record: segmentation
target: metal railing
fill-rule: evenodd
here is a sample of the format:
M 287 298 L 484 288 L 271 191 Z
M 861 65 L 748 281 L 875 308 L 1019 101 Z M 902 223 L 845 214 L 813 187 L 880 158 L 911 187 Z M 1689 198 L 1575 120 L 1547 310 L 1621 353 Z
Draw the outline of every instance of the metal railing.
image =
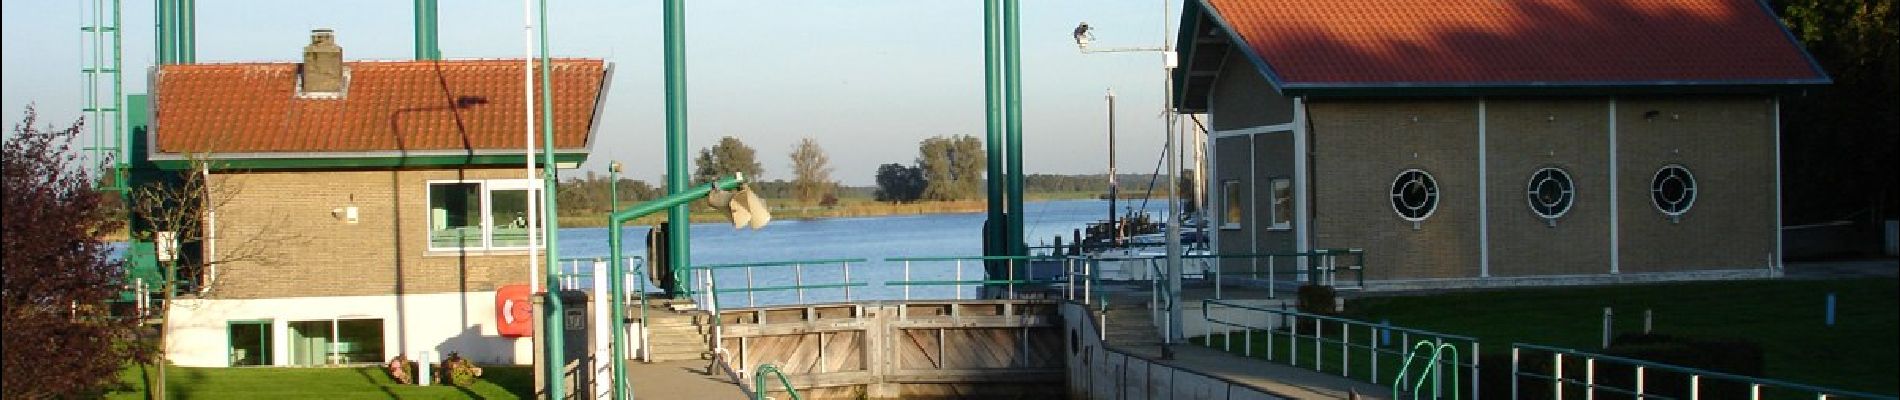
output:
M 758 365 L 754 374 L 754 383 L 752 392 L 754 400 L 762 400 L 767 399 L 766 380 L 767 375 L 775 375 L 778 381 L 792 400 L 800 400 L 801 398 L 785 374 L 775 365 L 767 363 Z
M 1764 398 L 1764 390 L 1771 391 L 1772 397 L 1825 399 L 1844 398 L 1895 400 L 1896 396 L 1890 396 L 1836 389 L 1750 376 L 1718 372 L 1636 359 L 1584 352 L 1570 349 L 1519 343 L 1512 343 L 1511 391 L 1513 399 L 1525 393 L 1520 381 L 1528 380 L 1548 382 L 1549 398 L 1561 400 L 1568 394 L 1580 395 L 1586 399 L 1594 398 L 1600 392 L 1640 399 L 1658 398 L 1662 399 L 1745 398 L 1752 400 Z M 1535 357 L 1538 353 L 1550 355 L 1549 364 L 1526 369 L 1529 357 Z M 1655 384 L 1667 378 L 1679 379 L 1680 387 L 1660 388 Z M 1566 375 L 1565 367 L 1576 367 L 1579 361 L 1582 370 L 1580 375 Z M 1613 369 L 1627 374 L 1602 374 L 1599 369 Z M 1600 367 L 1602 363 L 1614 364 L 1616 368 Z M 1527 369 L 1548 370 L 1547 374 Z
M 1204 345 L 1213 348 L 1218 334 L 1224 351 L 1233 352 L 1233 338 L 1240 335 L 1243 346 L 1239 352 L 1245 357 L 1254 357 L 1254 334 L 1264 335 L 1264 359 L 1301 367 L 1302 343 L 1310 347 L 1308 362 L 1315 371 L 1339 373 L 1343 377 L 1361 376 L 1368 382 L 1379 384 L 1381 374 L 1390 374 L 1402 382 L 1411 378 L 1401 364 L 1388 363 L 1381 369 L 1381 359 L 1389 357 L 1405 360 L 1413 357 L 1413 349 L 1403 347 L 1417 339 L 1441 346 L 1461 347 L 1469 351 L 1457 351 L 1469 356 L 1435 360 L 1433 368 L 1455 368 L 1464 370 L 1454 373 L 1460 377 L 1469 376 L 1471 398 L 1478 399 L 1479 341 L 1472 337 L 1366 322 L 1344 318 L 1254 306 L 1213 299 L 1202 300 L 1204 318 L 1209 322 L 1201 337 Z M 1234 328 L 1214 333 L 1214 324 Z M 1431 389 L 1435 395 L 1444 393 L 1442 384 Z M 1329 358 L 1337 363 L 1337 369 L 1327 369 Z M 1360 370 L 1353 369 L 1355 360 L 1365 367 Z M 1391 346 L 1395 335 L 1399 345 Z M 1465 383 L 1454 381 L 1453 386 Z
M 951 286 L 954 299 L 964 299 L 963 287 L 975 286 L 982 290 L 999 287 L 1004 291 L 999 294 L 1002 298 L 1013 299 L 1020 298 L 1018 288 L 1033 285 L 1055 283 L 1048 279 L 1037 279 L 1037 273 L 1049 268 L 1061 268 L 1047 264 L 1068 264 L 1074 262 L 1070 258 L 1054 256 L 949 256 L 945 257 L 903 257 L 885 258 L 887 262 L 901 263 L 903 272 L 900 280 L 887 280 L 882 285 L 902 287 L 902 300 L 913 300 L 912 287 L 925 286 Z M 953 267 L 953 280 L 913 280 L 913 263 L 951 263 Z M 987 279 L 986 269 L 998 263 L 1006 279 Z M 966 264 L 978 267 L 977 273 L 985 279 L 964 279 Z M 985 297 L 989 294 L 980 293 L 974 297 Z M 1019 277 L 1018 271 L 1024 272 Z
M 1245 260 L 1249 267 L 1245 276 L 1254 280 L 1262 279 L 1260 266 L 1265 260 L 1267 285 L 1269 297 L 1277 297 L 1278 277 L 1284 273 L 1279 268 L 1283 261 L 1288 265 L 1299 267 L 1291 271 L 1295 275 L 1292 281 L 1339 287 L 1338 273 L 1349 272 L 1353 274 L 1352 287 L 1363 288 L 1365 284 L 1364 272 L 1366 268 L 1364 249 L 1355 248 L 1342 249 L 1318 249 L 1307 252 L 1281 253 L 1235 254 L 1183 255 L 1183 260 L 1212 260 L 1213 266 L 1209 268 L 1215 290 L 1215 299 L 1224 298 L 1221 289 L 1226 275 L 1226 260 Z
M 841 289 L 843 293 L 843 301 L 852 301 L 851 289 L 855 287 L 866 287 L 868 283 L 851 281 L 851 263 L 865 263 L 866 259 L 821 259 L 819 260 L 805 260 L 723 264 L 697 266 L 691 267 L 707 284 L 707 288 L 701 292 L 712 297 L 707 302 L 714 303 L 718 294 L 731 293 L 745 293 L 748 307 L 758 307 L 756 294 L 763 292 L 795 292 L 796 304 L 806 304 L 806 291 L 821 289 Z M 836 263 L 840 276 L 838 283 L 827 283 L 811 284 L 806 283 L 805 272 L 807 266 L 828 266 Z M 789 269 L 793 283 L 789 285 L 758 286 L 755 271 L 761 268 Z M 743 287 L 722 287 L 717 283 L 718 271 L 742 269 L 745 282 Z

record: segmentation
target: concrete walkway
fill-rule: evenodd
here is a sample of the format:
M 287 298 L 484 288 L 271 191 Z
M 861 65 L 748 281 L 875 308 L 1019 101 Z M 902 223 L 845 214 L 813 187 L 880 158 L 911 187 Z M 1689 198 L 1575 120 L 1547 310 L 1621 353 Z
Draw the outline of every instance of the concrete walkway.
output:
M 1288 398 L 1303 399 L 1345 399 L 1355 392 L 1363 399 L 1390 398 L 1390 388 L 1370 383 L 1260 359 L 1250 358 L 1231 353 L 1190 344 L 1171 345 L 1172 359 L 1162 360 L 1163 350 L 1153 326 L 1146 322 L 1146 293 L 1137 291 L 1111 291 L 1110 305 L 1121 304 L 1111 308 L 1107 347 L 1153 362 L 1199 373 Z M 1211 295 L 1211 289 L 1188 288 L 1189 298 L 1197 294 Z M 1117 312 L 1136 312 L 1133 318 L 1116 318 Z M 1246 289 L 1232 291 L 1228 295 L 1251 294 L 1264 297 L 1264 293 L 1245 293 Z M 1204 289 L 1209 293 L 1196 293 Z
M 641 399 L 672 400 L 729 399 L 746 399 L 745 394 L 723 374 L 711 375 L 706 374 L 709 362 L 704 360 L 687 360 L 650 363 L 631 361 L 627 363 L 627 376 L 637 398 Z

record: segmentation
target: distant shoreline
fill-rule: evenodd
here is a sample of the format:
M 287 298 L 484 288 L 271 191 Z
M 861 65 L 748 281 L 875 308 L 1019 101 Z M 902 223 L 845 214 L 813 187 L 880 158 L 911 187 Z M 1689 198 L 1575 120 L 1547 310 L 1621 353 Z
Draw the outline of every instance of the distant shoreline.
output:
M 871 217 L 901 215 L 921 215 L 981 212 L 987 209 L 986 200 L 921 201 L 909 203 L 891 203 L 868 200 L 848 200 L 834 207 L 805 206 L 792 206 L 772 210 L 773 218 L 784 220 L 808 220 L 834 218 Z M 605 213 L 590 215 L 561 215 L 559 224 L 563 228 L 586 228 L 606 226 Z M 1088 193 L 1065 193 L 1032 194 L 1026 197 L 1028 201 L 1097 200 L 1100 196 Z M 691 217 L 692 222 L 721 222 L 726 220 L 725 216 L 697 207 Z M 653 225 L 665 220 L 665 213 L 657 213 L 629 222 L 636 225 Z M 774 200 L 767 200 L 767 204 L 773 204 Z M 1123 199 L 1142 199 L 1124 197 Z

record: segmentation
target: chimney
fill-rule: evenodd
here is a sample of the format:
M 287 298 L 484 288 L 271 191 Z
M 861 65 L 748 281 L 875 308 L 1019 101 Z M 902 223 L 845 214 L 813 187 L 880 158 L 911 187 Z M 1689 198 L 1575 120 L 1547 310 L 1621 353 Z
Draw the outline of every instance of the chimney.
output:
M 304 59 L 301 69 L 302 92 L 306 94 L 317 94 L 321 93 L 336 94 L 342 92 L 344 81 L 344 74 L 342 62 L 342 48 L 336 44 L 332 29 L 314 29 L 311 34 L 311 43 L 304 48 Z

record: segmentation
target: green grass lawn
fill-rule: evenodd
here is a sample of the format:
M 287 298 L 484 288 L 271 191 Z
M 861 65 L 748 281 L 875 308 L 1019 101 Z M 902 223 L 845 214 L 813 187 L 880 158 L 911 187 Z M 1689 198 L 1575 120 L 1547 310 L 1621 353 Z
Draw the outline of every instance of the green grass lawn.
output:
M 474 384 L 468 387 L 432 385 L 427 387 L 396 384 L 379 368 L 294 368 L 262 367 L 236 368 L 197 368 L 169 367 L 169 397 L 180 399 L 363 399 L 386 398 L 417 399 L 463 399 L 467 398 L 506 399 L 530 398 L 533 390 L 533 372 L 529 366 L 484 366 L 484 375 Z M 139 365 L 133 365 L 121 371 L 121 379 L 126 387 L 107 395 L 109 399 L 143 399 L 147 397 L 144 374 L 156 372 Z
M 1508 354 L 1512 341 L 1592 351 L 1600 350 L 1602 307 L 1613 307 L 1616 333 L 1641 332 L 1644 309 L 1653 310 L 1655 333 L 1698 338 L 1742 339 L 1758 343 L 1763 347 L 1767 377 L 1800 383 L 1890 395 L 1900 391 L 1900 282 L 1892 279 L 1859 279 L 1851 280 L 1768 280 L 1680 283 L 1459 292 L 1414 296 L 1363 298 L 1348 302 L 1348 317 L 1369 321 L 1390 320 L 1394 325 L 1479 338 L 1485 354 Z M 1831 292 L 1837 295 L 1837 325 L 1824 326 L 1824 297 Z M 1341 360 L 1336 345 L 1327 345 L 1325 368 L 1336 371 Z M 1351 353 L 1355 377 L 1368 373 L 1365 354 Z M 1397 356 L 1381 359 L 1382 381 L 1390 378 Z M 1262 357 L 1267 348 L 1263 335 L 1254 333 L 1254 357 Z M 1301 365 L 1310 367 L 1312 346 L 1301 342 Z M 1288 344 L 1281 338 L 1273 345 L 1283 362 Z M 1243 341 L 1237 334 L 1231 349 L 1239 353 Z M 1369 339 L 1366 332 L 1354 331 L 1355 341 Z M 1226 344 L 1226 338 L 1214 335 L 1215 348 Z

